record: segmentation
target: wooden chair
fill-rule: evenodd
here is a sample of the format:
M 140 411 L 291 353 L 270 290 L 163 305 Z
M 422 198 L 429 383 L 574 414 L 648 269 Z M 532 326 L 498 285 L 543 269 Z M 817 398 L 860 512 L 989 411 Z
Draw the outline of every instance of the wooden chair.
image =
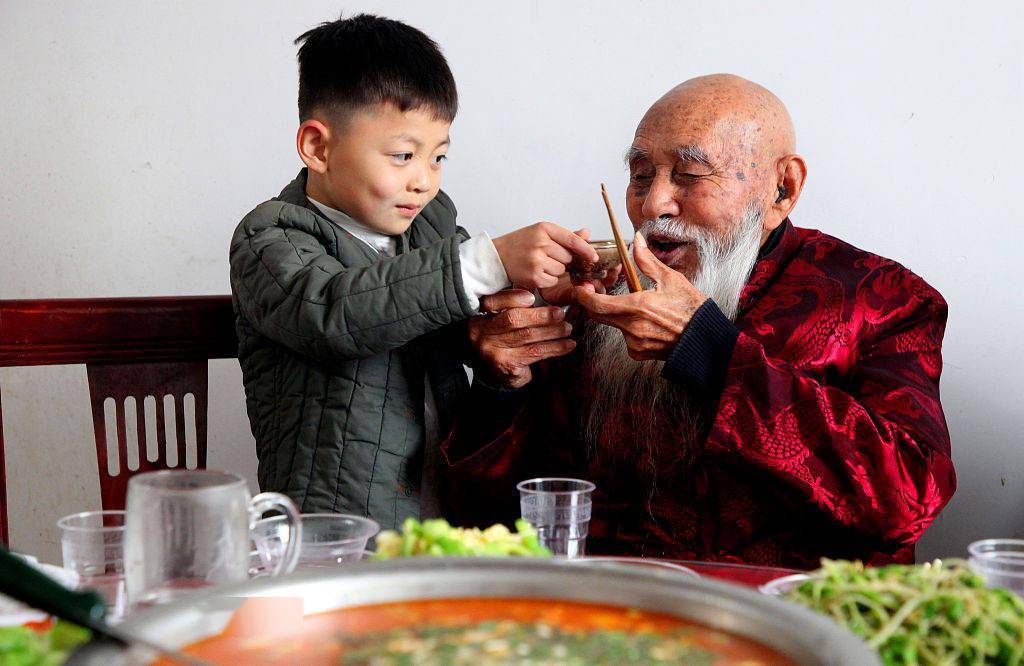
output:
M 103 509 L 123 509 L 129 478 L 138 472 L 179 467 L 205 468 L 207 446 L 208 359 L 236 357 L 231 300 L 228 296 L 35 300 L 0 300 L 0 367 L 86 364 Z M 8 544 L 7 501 L 4 456 L 2 404 L 0 400 L 0 543 Z

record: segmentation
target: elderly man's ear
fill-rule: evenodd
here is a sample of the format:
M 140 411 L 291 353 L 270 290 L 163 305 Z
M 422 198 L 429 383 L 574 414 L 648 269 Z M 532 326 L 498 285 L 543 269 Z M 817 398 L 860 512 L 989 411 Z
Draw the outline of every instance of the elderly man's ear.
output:
M 806 163 L 802 157 L 794 154 L 785 156 L 778 161 L 775 195 L 766 212 L 762 223 L 767 233 L 773 230 L 789 215 L 795 206 L 803 187 L 807 173 Z

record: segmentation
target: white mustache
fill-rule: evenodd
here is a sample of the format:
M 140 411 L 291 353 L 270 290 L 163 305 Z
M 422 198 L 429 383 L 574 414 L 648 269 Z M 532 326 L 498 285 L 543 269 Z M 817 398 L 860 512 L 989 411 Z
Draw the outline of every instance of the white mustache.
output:
M 693 236 L 688 230 L 686 222 L 676 217 L 659 217 L 656 219 L 645 219 L 641 225 L 638 231 L 646 240 L 653 236 L 667 239 L 681 243 L 686 242 L 692 242 Z
M 707 232 L 688 224 L 680 218 L 660 218 L 644 221 L 638 231 L 647 241 L 653 236 L 676 242 L 697 243 L 707 238 Z

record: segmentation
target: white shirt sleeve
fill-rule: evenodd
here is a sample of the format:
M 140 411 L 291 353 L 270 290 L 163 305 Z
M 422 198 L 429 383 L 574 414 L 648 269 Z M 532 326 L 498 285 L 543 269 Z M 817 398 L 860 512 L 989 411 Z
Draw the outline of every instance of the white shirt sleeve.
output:
M 511 285 L 498 253 L 487 233 L 480 233 L 465 241 L 459 247 L 460 262 L 464 289 L 474 311 L 479 311 L 479 300 L 481 296 L 493 294 Z

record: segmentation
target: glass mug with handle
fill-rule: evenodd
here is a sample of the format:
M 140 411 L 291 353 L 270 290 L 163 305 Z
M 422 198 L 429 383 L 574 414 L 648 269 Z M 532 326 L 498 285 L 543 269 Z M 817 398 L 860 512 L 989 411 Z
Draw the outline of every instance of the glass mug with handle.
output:
M 299 558 L 302 525 L 297 507 L 288 497 L 277 493 L 262 493 L 251 498 L 244 479 L 231 473 L 209 470 L 169 470 L 138 474 L 129 480 L 126 507 L 125 570 L 128 603 L 133 607 L 146 606 L 173 601 L 199 588 L 248 580 L 251 532 L 264 512 L 280 510 L 290 526 L 288 541 L 271 573 L 275 575 L 292 572 Z

